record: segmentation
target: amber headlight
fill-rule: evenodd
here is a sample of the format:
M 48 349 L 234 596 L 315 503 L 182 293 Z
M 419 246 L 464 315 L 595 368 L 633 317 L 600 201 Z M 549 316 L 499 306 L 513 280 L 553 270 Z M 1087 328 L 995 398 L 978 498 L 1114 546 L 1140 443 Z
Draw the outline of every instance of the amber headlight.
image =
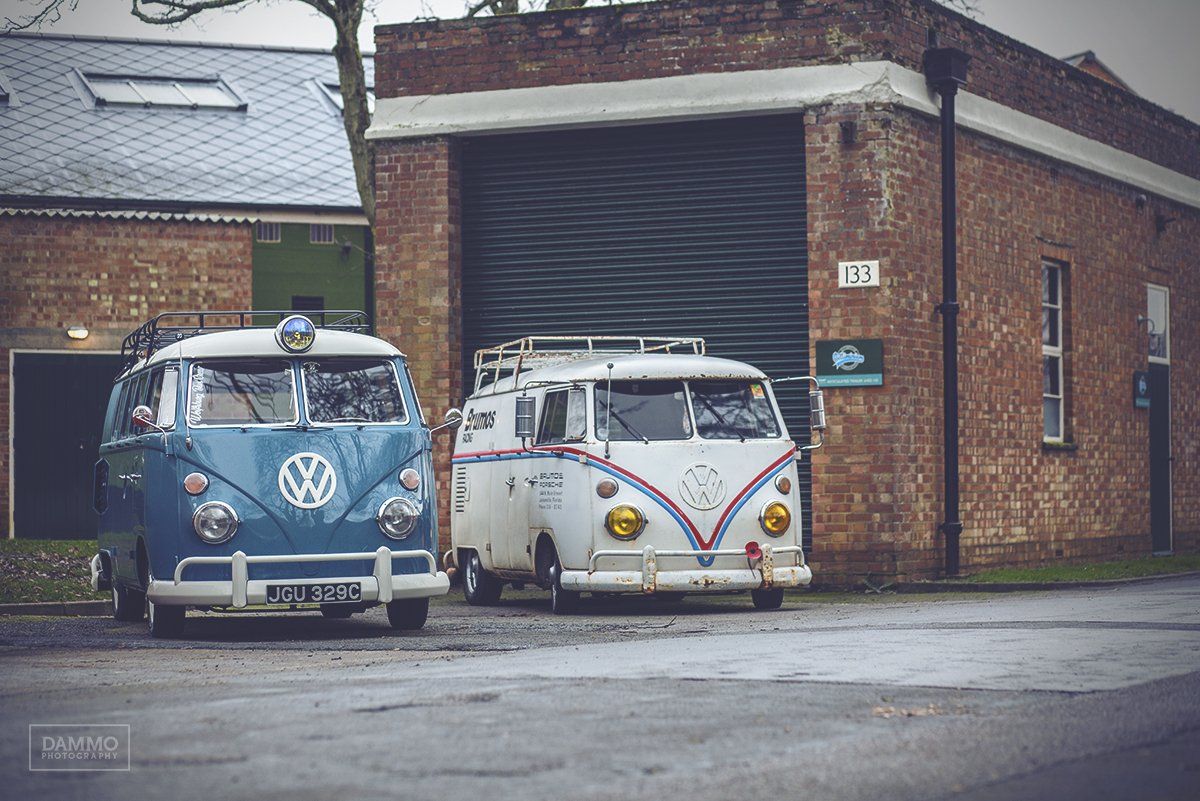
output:
M 789 509 L 783 502 L 773 501 L 766 504 L 763 508 L 759 518 L 761 527 L 768 535 L 776 537 L 781 536 L 789 529 L 791 521 L 791 513 Z
M 201 539 L 210 544 L 220 544 L 229 540 L 237 530 L 239 520 L 232 507 L 225 503 L 215 501 L 205 503 L 198 507 L 193 515 L 193 527 L 196 533 Z
M 415 527 L 419 518 L 419 511 L 413 502 L 404 498 L 391 498 L 383 503 L 377 515 L 376 520 L 382 532 L 389 537 L 395 539 L 402 539 L 411 534 Z
M 612 508 L 607 515 L 605 523 L 607 529 L 611 535 L 620 540 L 632 540 L 638 537 L 644 529 L 646 524 L 646 518 L 639 508 L 628 504 L 621 504 Z

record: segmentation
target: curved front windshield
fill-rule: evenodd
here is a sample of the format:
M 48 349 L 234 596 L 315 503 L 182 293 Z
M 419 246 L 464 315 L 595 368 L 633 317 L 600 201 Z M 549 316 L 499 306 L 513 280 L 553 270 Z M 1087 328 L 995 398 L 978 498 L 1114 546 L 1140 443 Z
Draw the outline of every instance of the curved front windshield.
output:
M 188 420 L 191 425 L 224 425 L 229 426 L 289 424 L 298 420 L 292 368 L 288 361 L 263 359 L 251 361 L 207 361 L 193 365 L 190 378 Z
M 692 426 L 686 403 L 684 383 L 680 381 L 613 381 L 612 385 L 610 410 L 608 384 L 598 383 L 594 387 L 595 403 L 595 427 L 598 439 L 615 441 L 628 440 L 656 441 L 689 439 L 692 435 Z M 611 427 L 611 437 L 607 436 Z
M 308 419 L 313 423 L 406 423 L 408 416 L 394 366 L 389 360 L 336 357 L 301 362 Z
M 780 430 L 774 410 L 763 383 L 754 381 L 690 381 L 689 386 L 692 398 L 697 430 L 701 437 L 707 439 L 751 439 L 776 438 L 780 436 Z

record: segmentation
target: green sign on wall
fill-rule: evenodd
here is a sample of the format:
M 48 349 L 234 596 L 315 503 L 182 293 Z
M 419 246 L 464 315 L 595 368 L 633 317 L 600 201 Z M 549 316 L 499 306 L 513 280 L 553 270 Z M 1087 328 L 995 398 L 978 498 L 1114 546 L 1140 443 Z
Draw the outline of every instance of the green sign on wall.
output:
M 816 376 L 823 387 L 852 386 L 883 386 L 883 347 L 881 339 L 843 339 L 816 342 Z

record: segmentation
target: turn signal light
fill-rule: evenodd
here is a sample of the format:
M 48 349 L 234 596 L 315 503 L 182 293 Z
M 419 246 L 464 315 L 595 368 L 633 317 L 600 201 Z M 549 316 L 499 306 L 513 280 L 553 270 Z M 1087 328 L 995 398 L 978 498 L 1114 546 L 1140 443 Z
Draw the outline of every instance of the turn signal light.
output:
M 206 490 L 209 484 L 209 480 L 204 474 L 197 472 L 192 472 L 185 477 L 183 483 L 184 488 L 187 493 L 193 496 L 199 495 Z
M 616 481 L 610 478 L 604 478 L 597 483 L 596 490 L 599 497 L 606 499 L 612 498 L 618 492 L 618 485 Z
M 786 505 L 778 501 L 772 501 L 764 506 L 760 515 L 760 524 L 765 533 L 771 536 L 778 537 L 783 535 L 790 528 L 791 518 L 791 512 Z
M 634 506 L 627 504 L 622 504 L 612 508 L 607 515 L 605 525 L 610 534 L 619 540 L 632 540 L 637 538 L 645 528 L 646 519 L 641 510 Z
M 786 495 L 790 494 L 792 487 L 792 482 L 789 476 L 780 474 L 782 475 L 777 476 L 774 483 L 776 488 L 781 494 Z

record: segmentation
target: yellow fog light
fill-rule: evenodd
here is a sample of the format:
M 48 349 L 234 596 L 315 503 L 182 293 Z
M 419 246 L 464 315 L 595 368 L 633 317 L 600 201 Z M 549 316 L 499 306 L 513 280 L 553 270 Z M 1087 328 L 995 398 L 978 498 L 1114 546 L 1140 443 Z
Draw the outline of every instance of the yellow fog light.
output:
M 768 535 L 776 537 L 781 536 L 788 530 L 791 522 L 791 512 L 786 505 L 778 501 L 773 501 L 766 504 L 763 508 L 759 518 L 761 527 Z
M 610 534 L 620 540 L 632 540 L 638 537 L 644 529 L 646 524 L 646 519 L 641 510 L 634 506 L 627 504 L 621 504 L 612 508 L 607 515 L 605 525 Z

